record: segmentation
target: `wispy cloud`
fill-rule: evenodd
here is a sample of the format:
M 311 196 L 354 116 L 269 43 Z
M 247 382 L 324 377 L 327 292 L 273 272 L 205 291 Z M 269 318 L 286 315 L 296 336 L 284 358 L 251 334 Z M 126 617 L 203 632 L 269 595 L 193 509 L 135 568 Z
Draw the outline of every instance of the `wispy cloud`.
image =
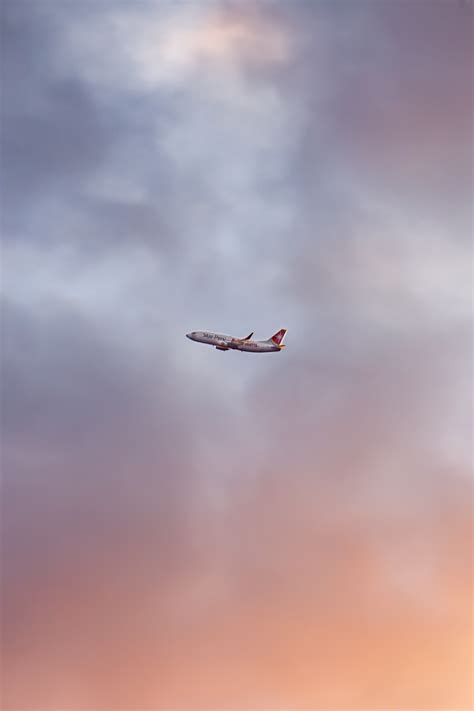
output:
M 472 116 L 469 6 L 423 2 L 412 5 L 208 2 L 143 4 L 7 3 L 3 11 L 4 271 L 3 408 L 3 615 L 4 707 L 11 709 L 272 709 L 468 709 L 471 699 L 472 618 L 470 330 L 472 164 L 469 151 Z M 189 343 L 183 335 L 194 327 L 266 337 L 283 325 L 289 328 L 288 347 L 283 354 L 259 358 L 236 353 L 221 354 Z

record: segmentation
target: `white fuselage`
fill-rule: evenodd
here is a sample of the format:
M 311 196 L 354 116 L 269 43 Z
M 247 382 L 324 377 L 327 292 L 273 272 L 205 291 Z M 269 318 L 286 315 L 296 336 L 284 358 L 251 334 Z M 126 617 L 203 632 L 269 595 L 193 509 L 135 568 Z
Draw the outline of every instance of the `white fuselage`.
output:
M 231 336 L 201 331 L 197 331 L 186 334 L 187 338 L 197 342 L 211 345 L 220 350 L 226 350 L 230 349 L 251 352 L 279 352 L 284 346 L 278 345 L 271 341 L 258 341 L 235 338 Z

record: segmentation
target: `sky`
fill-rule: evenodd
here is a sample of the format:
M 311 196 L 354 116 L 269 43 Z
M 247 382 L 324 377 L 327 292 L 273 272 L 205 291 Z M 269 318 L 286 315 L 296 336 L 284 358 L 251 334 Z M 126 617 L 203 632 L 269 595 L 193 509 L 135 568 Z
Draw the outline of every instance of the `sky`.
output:
M 472 300 L 472 4 L 459 0 L 275 2 L 142 2 L 54 0 L 2 2 L 2 605 L 3 709 L 13 711 L 465 711 L 472 705 Z M 200 329 L 265 339 L 282 327 L 289 329 L 284 352 L 261 355 L 218 351 L 185 339 L 186 332 Z

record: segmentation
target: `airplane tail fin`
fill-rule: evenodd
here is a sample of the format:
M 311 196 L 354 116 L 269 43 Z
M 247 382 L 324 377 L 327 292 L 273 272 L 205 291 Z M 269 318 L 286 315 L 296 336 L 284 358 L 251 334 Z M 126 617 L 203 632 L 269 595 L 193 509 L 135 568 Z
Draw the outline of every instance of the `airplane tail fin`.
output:
M 269 341 L 278 346 L 281 346 L 283 340 L 287 332 L 287 329 L 282 328 L 284 329 L 281 329 L 272 336 L 269 340 Z

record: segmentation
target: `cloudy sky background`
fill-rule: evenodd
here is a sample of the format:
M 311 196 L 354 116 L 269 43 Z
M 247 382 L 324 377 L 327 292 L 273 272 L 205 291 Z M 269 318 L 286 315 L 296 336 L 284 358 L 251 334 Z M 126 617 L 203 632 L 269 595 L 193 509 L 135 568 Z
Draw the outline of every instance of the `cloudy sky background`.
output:
M 472 615 L 470 350 L 472 191 L 472 6 L 467 2 L 139 2 L 6 1 L 2 6 L 3 458 L 2 476 L 3 706 L 7 711 L 203 710 L 258 711 L 345 709 L 447 710 L 471 708 Z M 281 327 L 289 328 L 286 351 L 265 356 L 218 352 L 184 339 L 195 328 L 266 338 Z

